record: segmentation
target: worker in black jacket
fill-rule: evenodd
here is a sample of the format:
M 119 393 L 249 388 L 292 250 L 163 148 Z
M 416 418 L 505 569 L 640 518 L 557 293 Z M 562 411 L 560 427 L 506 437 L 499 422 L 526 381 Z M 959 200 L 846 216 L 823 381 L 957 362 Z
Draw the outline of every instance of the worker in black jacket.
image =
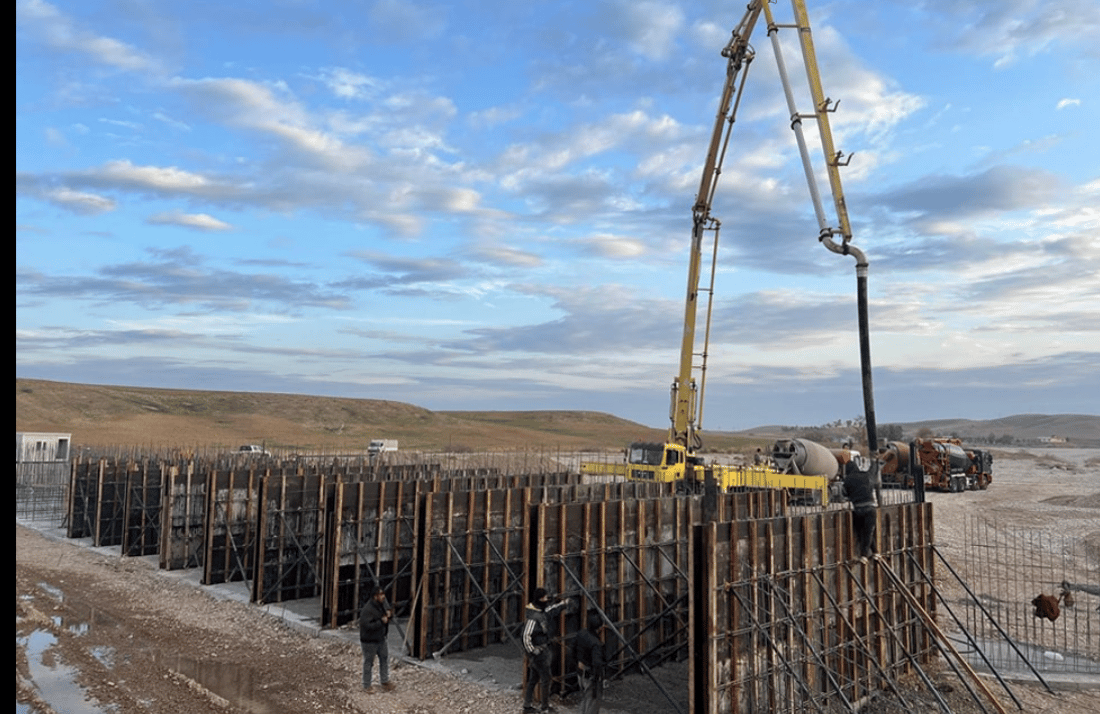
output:
M 875 497 L 870 471 L 862 471 L 854 461 L 846 463 L 843 483 L 845 492 L 853 507 L 852 520 L 857 542 L 859 557 L 864 560 L 874 556 L 874 539 L 877 517 Z
M 598 714 L 601 705 L 605 660 L 604 643 L 600 637 L 604 624 L 602 619 L 597 613 L 591 613 L 588 618 L 587 629 L 578 632 L 575 639 L 574 648 L 577 661 L 578 675 L 583 692 L 582 701 L 579 710 L 579 714 Z
M 522 632 L 522 644 L 525 654 L 527 682 L 524 691 L 523 711 L 528 714 L 539 711 L 546 713 L 551 711 L 549 701 L 551 678 L 552 654 L 550 646 L 552 631 L 549 616 L 568 604 L 568 600 L 562 600 L 552 603 L 548 591 L 543 588 L 535 588 L 532 599 L 526 608 L 526 619 Z M 534 692 L 536 685 L 540 685 L 541 709 L 534 709 Z
M 388 652 L 387 638 L 388 634 L 388 626 L 394 612 L 387 603 L 384 590 L 379 587 L 374 590 L 372 597 L 364 605 L 360 614 L 360 640 L 363 657 L 362 676 L 362 685 L 365 692 L 371 693 L 373 660 L 377 656 L 379 664 L 379 674 L 381 689 L 388 691 L 394 687 L 389 681 Z

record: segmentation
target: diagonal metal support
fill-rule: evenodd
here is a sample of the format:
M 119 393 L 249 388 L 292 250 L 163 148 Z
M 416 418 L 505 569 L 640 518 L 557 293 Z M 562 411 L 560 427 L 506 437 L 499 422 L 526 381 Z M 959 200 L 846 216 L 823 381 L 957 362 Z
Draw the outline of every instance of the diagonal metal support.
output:
M 896 678 L 891 675 L 879 664 L 877 656 L 866 643 L 864 637 L 857 634 L 857 629 L 852 621 L 844 614 L 844 610 L 837 601 L 817 572 L 813 568 L 802 572 L 810 574 L 817 583 L 821 591 L 825 594 L 833 609 L 842 620 L 849 631 L 856 635 L 854 639 L 867 661 L 871 663 L 881 678 L 886 681 L 889 687 L 907 710 L 912 710 L 912 705 L 905 697 L 897 685 Z M 876 608 L 876 614 L 882 622 L 887 622 L 880 612 Z M 893 632 L 892 628 L 887 625 L 886 629 Z
M 314 564 L 308 556 L 308 551 L 296 534 L 296 529 L 288 527 L 285 532 L 289 534 L 289 539 L 299 557 L 290 565 L 305 564 L 307 571 L 312 577 L 316 584 L 320 581 Z M 264 589 L 264 601 L 281 586 L 292 571 L 292 567 L 281 567 L 280 576 L 271 586 Z M 281 510 L 277 512 L 283 526 L 289 525 L 286 515 L 286 511 Z M 318 537 L 315 533 L 314 548 L 318 545 Z
M 819 712 L 826 712 L 818 703 L 813 693 L 775 642 L 766 628 L 761 624 L 756 616 L 750 603 L 747 603 L 738 591 L 736 583 L 726 583 L 725 591 L 732 593 L 741 605 L 742 610 L 748 612 L 754 631 L 763 636 L 773 654 L 779 659 L 790 676 L 806 694 L 811 705 Z M 845 695 L 840 684 L 833 675 L 803 631 L 799 630 L 804 638 L 803 642 L 810 651 L 819 667 L 826 675 L 839 697 L 843 700 L 849 712 L 856 710 Z
M 491 612 L 499 623 L 511 642 L 518 648 L 522 650 L 521 646 L 516 640 L 507 624 L 495 609 L 490 609 L 495 602 L 484 590 L 473 575 L 472 570 L 466 562 L 462 554 L 454 544 L 448 535 L 441 536 L 452 550 L 460 563 L 470 577 L 470 581 L 478 591 L 484 600 L 488 603 L 481 613 L 468 621 L 467 626 L 487 611 Z M 440 657 L 457 638 L 452 638 L 442 649 L 432 654 Z M 510 585 L 501 593 L 500 598 L 511 589 Z
M 953 711 L 941 695 L 918 661 L 900 639 L 892 628 L 887 628 L 894 642 L 904 654 L 937 702 L 943 714 L 953 714 Z M 863 586 L 859 579 L 854 576 L 847 564 L 841 564 L 851 580 L 880 619 L 885 619 L 885 615 L 877 605 L 871 595 Z M 815 576 L 821 587 L 825 589 L 825 583 Z
M 658 617 L 663 616 L 664 613 L 672 610 L 673 606 L 664 597 L 655 583 L 646 575 L 644 571 L 629 555 L 626 548 L 614 549 L 634 568 L 637 573 L 656 595 L 664 607 L 664 609 Z M 678 629 L 686 629 L 688 625 L 678 613 L 676 618 L 680 626 Z
M 651 668 L 645 663 L 643 655 L 639 654 L 600 607 L 596 600 L 580 579 L 567 565 L 563 556 L 550 556 L 548 559 L 559 564 L 562 569 L 576 585 L 590 604 L 591 608 L 597 610 L 608 627 L 623 645 L 623 649 L 631 654 L 634 659 L 631 664 L 637 664 L 669 702 L 678 714 L 683 714 L 678 704 L 656 678 Z
M 967 584 L 946 559 L 942 552 L 933 544 L 931 548 L 956 579 L 959 584 L 964 588 L 986 617 L 1008 643 L 1041 683 L 1049 693 L 1054 693 L 1050 686 L 1026 656 L 1020 651 L 1015 642 L 1002 627 Z
M 986 656 L 982 649 L 973 638 L 963 623 L 953 610 L 938 588 L 933 587 L 933 591 L 965 637 L 970 645 L 979 655 L 1004 689 L 1016 704 L 1018 709 L 1022 710 L 1023 706 L 1007 683 Z M 926 581 L 933 582 L 911 553 L 907 553 L 912 564 Z
M 226 524 L 226 538 L 232 566 L 226 580 L 233 583 L 233 577 L 239 573 L 248 590 L 252 591 L 252 583 L 242 559 L 241 554 L 249 545 L 239 548 L 228 519 L 228 512 L 223 503 L 215 501 L 215 507 L 216 515 L 221 515 Z
M 1007 714 L 1003 707 L 986 685 L 979 679 L 973 670 L 940 629 L 933 618 L 925 610 L 885 560 L 878 558 L 873 560 L 890 578 L 897 588 L 910 603 L 911 607 L 919 614 L 929 627 L 943 643 L 943 648 L 950 652 L 981 692 L 993 705 L 999 714 Z M 965 678 L 960 674 L 960 678 L 978 705 L 983 711 L 987 711 Z M 952 665 L 952 669 L 958 673 L 957 669 Z

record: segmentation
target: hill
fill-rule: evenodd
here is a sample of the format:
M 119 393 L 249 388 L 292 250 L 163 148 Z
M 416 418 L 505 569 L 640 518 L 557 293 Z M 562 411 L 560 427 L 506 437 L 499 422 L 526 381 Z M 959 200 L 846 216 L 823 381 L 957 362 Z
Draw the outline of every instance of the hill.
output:
M 508 412 L 434 411 L 399 402 L 286 394 L 227 392 L 75 384 L 31 379 L 16 379 L 16 431 L 71 432 L 75 446 L 120 446 L 232 448 L 249 442 L 287 450 L 363 451 L 372 438 L 398 439 L 403 450 L 567 449 L 572 450 L 617 449 L 634 440 L 662 440 L 666 432 L 603 413 L 580 411 L 512 411 Z M 725 450 L 757 444 L 742 436 L 728 435 L 714 438 L 712 447 Z
M 661 441 L 666 432 L 598 411 L 434 411 L 401 402 L 285 394 L 181 390 L 80 384 L 16 378 L 16 431 L 54 431 L 72 433 L 74 445 L 167 448 L 233 448 L 247 442 L 296 451 L 362 452 L 372 438 L 398 439 L 403 450 L 565 449 L 570 450 L 618 449 L 635 440 Z M 1100 417 L 1087 415 L 1021 415 L 992 420 L 947 419 L 902 424 L 907 439 L 925 428 L 938 435 L 954 434 L 975 441 L 1007 435 L 1018 441 L 1061 435 L 1076 445 L 1100 445 Z M 736 433 L 707 432 L 707 451 L 751 450 L 769 444 L 773 438 L 797 435 L 803 427 L 769 426 Z M 841 440 L 840 432 L 826 437 L 831 441 Z
M 986 420 L 976 420 L 956 418 L 897 423 L 891 425 L 902 429 L 902 440 L 909 440 L 918 435 L 955 436 L 969 443 L 1031 444 L 1036 445 L 1052 440 L 1069 446 L 1100 447 L 1100 416 L 1075 414 L 1046 415 L 1040 414 L 1025 414 Z M 853 428 L 838 424 L 813 427 L 796 427 L 777 425 L 760 426 L 740 433 L 761 438 L 788 438 L 794 436 L 804 436 L 827 443 L 842 441 L 853 433 Z M 880 436 L 890 424 L 879 422 Z

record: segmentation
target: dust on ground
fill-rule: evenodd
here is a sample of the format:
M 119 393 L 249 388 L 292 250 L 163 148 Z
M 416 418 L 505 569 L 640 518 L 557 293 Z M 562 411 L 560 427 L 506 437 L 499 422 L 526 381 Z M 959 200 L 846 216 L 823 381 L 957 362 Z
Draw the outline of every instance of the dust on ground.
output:
M 491 685 L 469 681 L 460 669 L 450 671 L 396 662 L 394 692 L 364 694 L 359 685 L 361 657 L 357 643 L 345 633 L 306 632 L 251 604 L 221 599 L 159 570 L 149 559 L 128 558 L 50 538 L 16 524 L 17 710 L 46 714 L 74 712 L 193 714 L 280 714 L 284 712 L 439 714 L 501 714 L 521 711 L 520 682 L 497 677 Z M 951 560 L 963 561 L 959 549 L 969 515 L 977 513 L 1038 529 L 1076 533 L 1088 542 L 1100 543 L 1097 496 L 1100 491 L 1100 462 L 1095 451 L 1069 450 L 1000 454 L 995 464 L 995 479 L 989 490 L 951 494 L 933 494 L 936 540 Z M 1049 693 L 1032 686 L 1014 686 L 1025 711 L 1055 714 L 1092 714 L 1100 710 L 1100 690 Z M 67 667 L 81 691 L 76 704 L 54 708 L 39 695 L 41 660 L 52 667 Z M 654 714 L 665 710 L 659 698 L 643 695 L 645 682 L 613 681 L 609 694 L 616 702 L 602 711 Z M 910 693 L 914 712 L 923 710 L 929 691 L 916 684 Z M 958 680 L 936 680 L 942 689 L 963 690 Z M 969 706 L 964 696 L 951 707 L 962 714 Z M 570 702 L 554 701 L 560 712 L 576 711 Z

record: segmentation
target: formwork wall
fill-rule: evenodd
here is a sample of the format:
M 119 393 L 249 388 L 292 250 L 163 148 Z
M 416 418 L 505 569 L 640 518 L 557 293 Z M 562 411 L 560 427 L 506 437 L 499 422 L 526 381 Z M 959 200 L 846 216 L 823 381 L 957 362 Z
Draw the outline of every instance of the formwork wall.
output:
M 932 658 L 935 646 L 921 619 L 880 567 L 853 559 L 850 511 L 829 511 L 813 515 L 708 523 L 695 527 L 692 540 L 695 590 L 691 612 L 694 656 L 691 661 L 692 711 L 702 714 L 744 714 L 758 712 L 851 710 L 855 703 Z M 879 553 L 925 610 L 934 613 L 931 505 L 909 504 L 880 508 Z
M 337 627 L 352 622 L 374 586 L 384 587 L 402 615 L 408 615 L 410 652 L 419 658 L 518 640 L 528 593 L 540 586 L 573 599 L 575 606 L 557 617 L 554 690 L 567 691 L 574 668 L 572 638 L 591 614 L 604 619 L 615 672 L 643 672 L 667 662 L 690 660 L 689 691 L 681 709 L 709 713 L 818 710 L 856 701 L 930 657 L 931 642 L 923 625 L 883 573 L 853 561 L 850 511 L 833 510 L 794 515 L 781 492 L 765 490 L 690 496 L 674 494 L 666 483 L 578 483 L 579 475 L 555 470 L 534 474 L 509 474 L 487 466 L 448 471 L 431 464 L 392 465 L 357 462 L 236 463 L 183 460 L 159 463 L 99 460 L 74 467 L 69 533 L 101 543 L 119 532 L 134 554 L 157 542 L 163 568 L 202 567 L 204 583 L 245 580 L 258 604 L 320 596 L 322 626 Z M 903 503 L 880 508 L 878 550 L 917 600 L 932 613 L 931 506 Z

